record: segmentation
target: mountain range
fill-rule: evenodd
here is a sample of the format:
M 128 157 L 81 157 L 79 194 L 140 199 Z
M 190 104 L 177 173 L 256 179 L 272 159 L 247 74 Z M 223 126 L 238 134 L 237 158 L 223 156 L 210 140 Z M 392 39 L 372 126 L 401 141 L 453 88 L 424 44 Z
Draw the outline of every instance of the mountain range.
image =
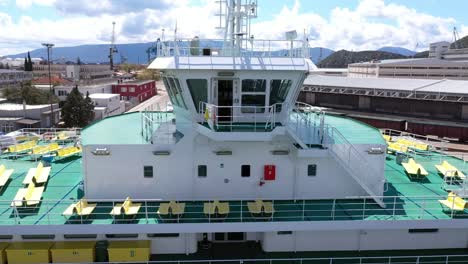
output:
M 75 62 L 79 57 L 82 63 L 108 63 L 109 45 L 107 44 L 90 44 L 71 47 L 54 47 L 52 50 L 52 60 L 57 61 L 64 62 L 68 61 Z M 148 57 L 147 50 L 154 46 L 154 42 L 150 42 L 146 43 L 142 43 L 120 44 L 116 45 L 118 53 L 114 55 L 114 62 L 119 63 L 125 60 L 129 63 L 143 64 L 148 63 Z M 309 50 L 312 61 L 317 64 L 336 52 L 328 48 L 314 47 Z M 413 56 L 416 52 L 403 48 L 397 47 L 383 47 L 377 51 L 388 52 L 405 56 Z M 40 49 L 31 50 L 31 57 L 38 58 L 47 58 L 47 53 L 46 49 L 42 48 Z M 221 47 L 222 43 L 214 41 L 205 41 L 200 43 L 200 47 Z M 21 54 L 8 55 L 5 57 L 16 58 L 24 58 L 28 53 L 19 53 Z M 285 50 L 279 50 L 274 52 L 275 53 L 282 54 L 286 52 Z M 188 46 L 187 42 L 180 44 L 182 46 Z

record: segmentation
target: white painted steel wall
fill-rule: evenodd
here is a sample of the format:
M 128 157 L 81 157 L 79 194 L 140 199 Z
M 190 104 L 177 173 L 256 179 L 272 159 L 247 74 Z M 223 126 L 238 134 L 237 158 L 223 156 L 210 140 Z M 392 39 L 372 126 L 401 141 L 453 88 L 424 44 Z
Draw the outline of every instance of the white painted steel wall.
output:
M 329 156 L 325 150 L 317 149 L 307 150 L 318 154 L 314 157 L 297 159 L 297 151 L 288 136 L 278 136 L 273 142 L 216 142 L 198 134 L 187 134 L 176 145 L 104 145 L 84 146 L 83 163 L 85 175 L 85 191 L 88 199 L 123 199 L 128 196 L 137 199 L 174 199 L 178 200 L 205 199 L 285 199 L 302 198 L 306 199 L 329 198 L 344 198 L 348 196 L 357 196 L 366 195 L 362 188 Z M 262 187 L 260 183 L 264 172 L 264 165 L 276 165 L 276 181 L 267 181 Z M 205 178 L 197 177 L 197 165 L 207 165 L 209 175 Z M 97 148 L 106 148 L 112 153 L 108 156 L 95 156 L 90 152 Z M 143 178 L 143 166 L 153 166 L 154 178 Z M 312 177 L 306 175 L 308 164 L 317 164 L 318 174 Z M 251 165 L 251 177 L 241 178 L 241 165 Z M 156 148 L 160 150 L 171 150 L 170 156 L 156 156 L 152 153 Z M 291 151 L 289 155 L 273 155 L 270 151 L 287 148 Z M 219 150 L 231 150 L 233 155 L 219 156 L 213 152 Z
M 468 230 L 464 229 L 439 229 L 438 232 L 426 233 L 409 233 L 408 229 L 402 229 L 400 230 L 366 230 L 316 231 L 292 232 L 292 234 L 280 235 L 276 232 L 268 232 L 264 233 L 261 242 L 263 250 L 269 252 L 313 251 L 345 251 L 368 250 L 402 250 L 425 249 L 463 248 L 467 247 L 468 241 Z

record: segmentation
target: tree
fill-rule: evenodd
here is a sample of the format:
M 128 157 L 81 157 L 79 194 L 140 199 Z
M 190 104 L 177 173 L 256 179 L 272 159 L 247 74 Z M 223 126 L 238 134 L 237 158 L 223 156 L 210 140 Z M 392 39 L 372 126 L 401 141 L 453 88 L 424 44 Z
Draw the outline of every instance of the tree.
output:
M 77 65 L 81 65 L 82 63 L 80 57 L 77 57 L 77 62 L 76 63 Z
M 64 122 L 66 127 L 83 127 L 89 124 L 94 118 L 94 105 L 88 95 L 84 99 L 79 91 L 77 86 L 75 86 L 67 97 L 67 98 L 61 110 L 62 116 Z
M 49 99 L 50 95 L 49 91 L 45 91 L 38 89 L 34 87 L 28 82 L 20 83 L 20 88 L 8 87 L 3 90 L 3 94 L 6 98 L 9 101 L 20 104 L 24 102 L 30 105 L 48 104 L 50 103 Z M 53 103 L 57 103 L 59 101 L 57 97 L 53 94 L 52 101 Z
M 28 64 L 27 57 L 25 57 L 24 62 L 24 71 L 28 71 Z
M 28 66 L 28 70 L 26 71 L 33 71 L 33 64 L 31 58 L 29 50 L 28 52 L 28 56 L 27 54 L 28 60 L 27 62 Z
M 0 62 L 0 69 L 4 69 L 4 67 L 3 63 Z

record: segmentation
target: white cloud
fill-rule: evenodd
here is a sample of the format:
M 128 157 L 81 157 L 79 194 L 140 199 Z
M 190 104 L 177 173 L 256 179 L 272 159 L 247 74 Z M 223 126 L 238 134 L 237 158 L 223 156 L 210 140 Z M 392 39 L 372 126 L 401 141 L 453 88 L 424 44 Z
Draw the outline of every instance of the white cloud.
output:
M 172 37 L 177 20 L 179 37 L 190 38 L 196 35 L 202 38 L 214 38 L 222 36 L 215 29 L 219 20 L 214 15 L 217 11 L 217 4 L 210 0 L 202 0 L 202 6 L 192 6 L 189 0 L 132 0 L 111 1 L 107 0 L 15 0 L 25 7 L 33 5 L 51 5 L 64 15 L 60 20 L 23 18 L 13 20 L 9 15 L 0 13 L 0 55 L 14 53 L 41 47 L 39 43 L 46 41 L 54 43 L 58 46 L 70 46 L 88 43 L 109 43 L 113 20 L 117 22 L 117 42 L 122 43 L 155 41 L 161 34 L 162 28 L 166 29 L 166 40 Z M 432 16 L 404 6 L 385 2 L 381 0 L 362 0 L 356 9 L 338 7 L 332 10 L 327 18 L 312 12 L 304 12 L 298 0 L 292 8 L 286 6 L 270 20 L 253 21 L 252 32 L 256 39 L 284 39 L 284 32 L 295 29 L 301 34 L 305 28 L 312 46 L 321 46 L 337 50 L 341 49 L 356 50 L 376 49 L 385 46 L 398 46 L 414 49 L 418 42 L 420 50 L 426 48 L 431 41 L 451 40 L 451 30 L 456 23 L 455 19 Z M 259 16 L 263 17 L 268 10 L 265 1 L 260 1 Z M 460 36 L 468 35 L 468 25 L 459 25 Z
M 16 5 L 21 9 L 26 9 L 30 8 L 33 4 L 37 5 L 46 6 L 50 6 L 55 3 L 55 0 L 16 0 Z

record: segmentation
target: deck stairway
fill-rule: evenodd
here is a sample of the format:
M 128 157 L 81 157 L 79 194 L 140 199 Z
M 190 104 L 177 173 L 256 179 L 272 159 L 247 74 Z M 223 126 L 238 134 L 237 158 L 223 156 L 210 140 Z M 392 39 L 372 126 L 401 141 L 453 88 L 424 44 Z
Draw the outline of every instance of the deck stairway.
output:
M 368 159 L 335 128 L 325 124 L 325 113 L 319 108 L 302 103 L 298 103 L 295 108 L 294 112 L 291 114 L 287 129 L 290 134 L 297 142 L 301 148 L 306 149 L 313 145 L 321 145 L 327 148 L 330 155 L 338 162 L 340 166 L 350 174 L 355 180 L 380 206 L 385 207 L 380 193 L 383 183 L 376 179 L 375 175 L 380 174 Z

